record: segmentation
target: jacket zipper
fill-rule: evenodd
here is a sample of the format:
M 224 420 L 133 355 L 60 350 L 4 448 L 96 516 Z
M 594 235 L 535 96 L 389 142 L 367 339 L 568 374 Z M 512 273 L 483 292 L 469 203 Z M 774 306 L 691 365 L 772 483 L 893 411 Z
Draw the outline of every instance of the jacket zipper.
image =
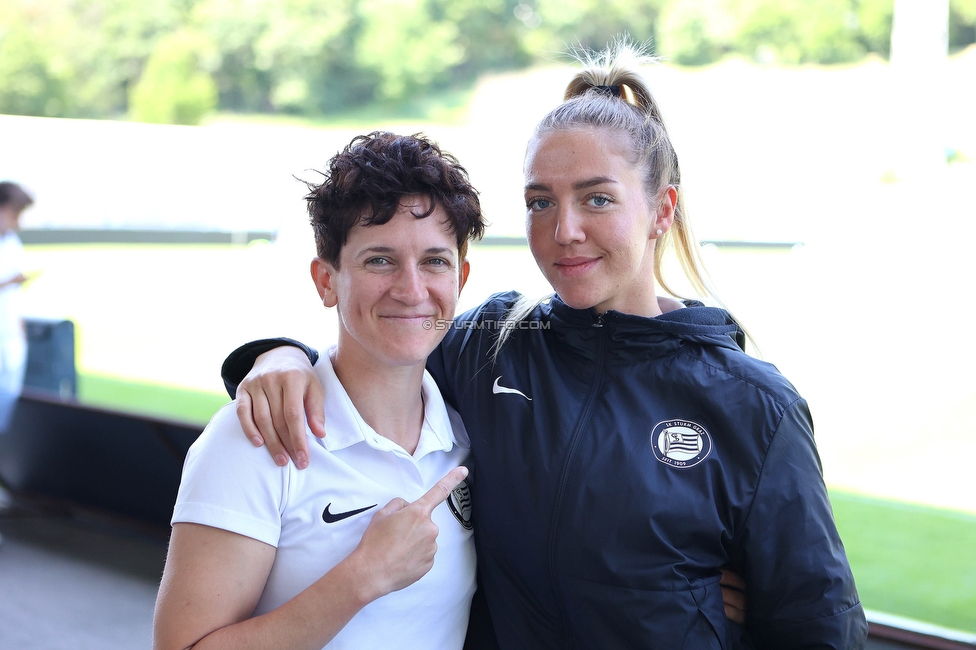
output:
M 563 620 L 563 628 L 566 632 L 566 641 L 570 638 L 569 616 L 563 604 L 558 601 L 559 589 L 556 576 L 555 547 L 557 540 L 556 532 L 561 513 L 565 490 L 568 481 L 567 477 L 575 458 L 595 401 L 603 384 L 606 342 L 607 336 L 604 328 L 604 314 L 599 314 L 592 327 L 602 329 L 598 336 L 599 343 L 594 380 L 586 399 L 572 436 L 560 476 L 558 488 L 552 511 L 548 539 L 548 570 L 552 592 L 557 599 L 557 608 Z

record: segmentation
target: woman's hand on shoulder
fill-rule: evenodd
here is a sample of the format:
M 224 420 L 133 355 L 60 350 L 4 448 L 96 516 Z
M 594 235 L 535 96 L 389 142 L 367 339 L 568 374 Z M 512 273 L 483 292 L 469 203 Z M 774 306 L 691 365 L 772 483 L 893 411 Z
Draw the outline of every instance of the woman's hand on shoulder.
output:
M 325 436 L 324 407 L 324 390 L 305 353 L 296 347 L 282 346 L 264 353 L 258 357 L 252 369 L 237 388 L 237 413 L 244 432 L 255 446 L 265 445 L 278 465 L 285 466 L 290 458 L 300 470 L 306 468 L 309 462 L 309 451 L 306 433 L 306 415 L 309 429 L 320 438 Z

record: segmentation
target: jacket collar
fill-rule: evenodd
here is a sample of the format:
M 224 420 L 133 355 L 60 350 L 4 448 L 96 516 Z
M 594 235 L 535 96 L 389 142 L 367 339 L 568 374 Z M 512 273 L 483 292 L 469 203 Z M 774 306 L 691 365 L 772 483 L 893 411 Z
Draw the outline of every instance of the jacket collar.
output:
M 685 301 L 685 307 L 651 318 L 611 310 L 600 315 L 592 308 L 581 310 L 566 305 L 555 293 L 547 302 L 542 304 L 542 317 L 566 326 L 588 340 L 600 330 L 605 330 L 612 342 L 625 346 L 639 346 L 643 343 L 658 345 L 670 343 L 679 344 L 684 341 L 744 350 L 745 342 L 744 332 L 725 309 L 709 307 L 698 301 Z M 581 333 L 587 329 L 594 333 L 588 336 Z

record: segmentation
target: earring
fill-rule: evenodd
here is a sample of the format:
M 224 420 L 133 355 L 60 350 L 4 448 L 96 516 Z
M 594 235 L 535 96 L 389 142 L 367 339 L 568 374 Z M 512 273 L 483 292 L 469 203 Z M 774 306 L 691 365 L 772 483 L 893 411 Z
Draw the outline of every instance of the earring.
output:
M 659 238 L 663 233 L 663 230 L 661 229 L 657 229 L 656 233 Z

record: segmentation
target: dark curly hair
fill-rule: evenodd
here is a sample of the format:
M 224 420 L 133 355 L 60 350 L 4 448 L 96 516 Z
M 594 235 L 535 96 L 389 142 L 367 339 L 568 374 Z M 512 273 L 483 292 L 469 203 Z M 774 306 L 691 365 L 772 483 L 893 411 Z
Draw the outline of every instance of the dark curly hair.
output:
M 354 225 L 381 225 L 390 221 L 399 207 L 401 198 L 408 195 L 426 196 L 430 200 L 426 212 L 414 214 L 418 218 L 426 218 L 439 206 L 445 211 L 457 241 L 460 257 L 464 258 L 469 240 L 481 238 L 485 228 L 478 192 L 470 183 L 467 172 L 451 154 L 444 152 L 434 143 L 421 134 L 406 136 L 378 131 L 355 137 L 346 147 L 332 158 L 320 184 L 308 183 L 309 192 L 306 197 L 311 224 L 314 230 L 318 255 L 338 268 L 340 252 Z

